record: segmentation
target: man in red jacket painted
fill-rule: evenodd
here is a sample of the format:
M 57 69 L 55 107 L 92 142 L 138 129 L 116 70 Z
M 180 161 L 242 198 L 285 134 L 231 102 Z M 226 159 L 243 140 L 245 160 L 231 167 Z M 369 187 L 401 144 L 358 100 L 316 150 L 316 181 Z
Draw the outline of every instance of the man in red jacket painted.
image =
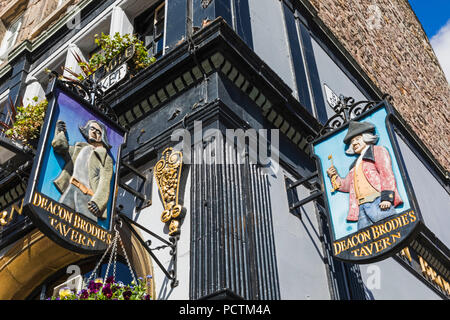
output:
M 348 175 L 343 179 L 339 176 L 335 167 L 331 166 L 327 171 L 328 176 L 333 180 L 338 191 L 349 193 L 349 209 L 347 221 L 358 221 L 358 230 L 368 226 L 392 215 L 396 213 L 394 208 L 401 204 L 402 200 L 399 195 L 397 188 L 390 157 L 388 150 L 384 147 L 375 145 L 379 138 L 374 134 L 375 126 L 368 122 L 357 122 L 352 120 L 349 124 L 348 132 L 344 139 L 344 143 L 349 146 L 346 153 L 350 155 L 356 154 L 359 155 L 350 167 Z

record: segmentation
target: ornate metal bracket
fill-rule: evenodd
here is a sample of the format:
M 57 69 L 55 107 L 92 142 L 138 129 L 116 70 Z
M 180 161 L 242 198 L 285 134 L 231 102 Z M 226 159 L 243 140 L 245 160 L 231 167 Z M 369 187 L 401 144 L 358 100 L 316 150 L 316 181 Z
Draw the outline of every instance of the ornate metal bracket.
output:
M 298 201 L 292 202 L 288 198 L 289 204 L 289 210 L 292 211 L 298 208 L 303 206 L 308 203 L 322 196 L 322 192 L 318 190 L 314 190 L 312 194 L 307 197 L 303 199 Z M 303 185 L 307 182 L 317 177 L 318 176 L 318 172 L 317 171 L 308 176 L 300 179 L 296 181 L 288 184 L 286 180 L 286 187 L 288 191 L 290 190 L 294 190 L 299 186 Z
M 171 282 L 171 287 L 174 288 L 178 286 L 179 282 L 177 278 L 177 246 L 179 238 L 178 236 L 170 237 L 168 241 L 159 236 L 141 225 L 132 220 L 122 213 L 120 212 L 121 208 L 118 208 L 118 219 L 122 221 L 127 225 L 129 229 L 137 239 L 150 255 L 155 262 L 166 276 Z M 152 251 L 158 249 L 162 249 L 164 248 L 170 248 L 171 261 L 172 269 L 168 270 L 165 268 Z M 141 237 L 136 231 L 133 226 L 137 227 L 158 240 L 165 244 L 160 247 L 153 249 L 149 247 L 151 245 L 151 241 L 144 241 Z
M 324 124 L 316 137 L 309 137 L 308 140 L 312 141 L 314 139 L 324 135 L 331 131 L 336 129 L 344 125 L 344 124 L 379 104 L 382 101 L 360 101 L 356 102 L 352 97 L 345 97 L 342 95 L 340 95 L 335 105 L 331 105 L 336 114 L 329 118 L 327 122 Z M 386 93 L 381 99 L 391 101 L 392 97 Z
M 72 80 L 66 79 L 55 71 L 51 71 L 50 74 L 51 76 L 56 77 L 56 81 L 57 81 L 63 86 L 76 94 L 91 104 L 95 108 L 104 114 L 113 121 L 118 123 L 118 118 L 114 110 L 110 106 L 106 104 L 103 100 L 104 93 L 100 85 L 97 81 L 87 78 L 83 81 Z
M 173 236 L 180 233 L 179 224 L 180 226 L 180 220 L 185 216 L 185 209 L 177 202 L 179 201 L 178 196 L 179 191 L 182 165 L 182 153 L 179 151 L 174 151 L 173 148 L 168 148 L 163 151 L 161 159 L 156 164 L 154 168 L 154 175 L 157 183 L 164 208 L 161 218 L 161 221 L 169 225 L 169 235 Z
M 142 182 L 138 191 L 129 186 L 120 179 L 118 183 L 120 188 L 131 194 L 140 200 L 140 203 L 136 207 L 137 210 L 140 210 L 151 205 L 152 203 L 152 181 L 153 183 L 152 175 L 152 171 L 147 170 L 144 174 L 140 172 L 134 167 L 130 164 L 122 160 L 120 163 L 120 171 L 126 169 L 130 171 L 136 177 L 140 178 Z

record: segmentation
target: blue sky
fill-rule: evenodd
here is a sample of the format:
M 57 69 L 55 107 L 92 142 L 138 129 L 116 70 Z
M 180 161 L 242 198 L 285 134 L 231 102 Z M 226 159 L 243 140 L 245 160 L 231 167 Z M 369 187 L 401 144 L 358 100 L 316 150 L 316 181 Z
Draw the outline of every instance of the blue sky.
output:
M 430 39 L 437 34 L 440 29 L 445 25 L 450 18 L 450 0 L 409 0 L 411 6 L 415 12 L 416 15 L 422 24 L 427 35 Z
M 410 4 L 421 23 L 428 37 L 438 59 L 445 74 L 446 74 L 447 80 L 450 84 L 450 0 L 409 0 Z

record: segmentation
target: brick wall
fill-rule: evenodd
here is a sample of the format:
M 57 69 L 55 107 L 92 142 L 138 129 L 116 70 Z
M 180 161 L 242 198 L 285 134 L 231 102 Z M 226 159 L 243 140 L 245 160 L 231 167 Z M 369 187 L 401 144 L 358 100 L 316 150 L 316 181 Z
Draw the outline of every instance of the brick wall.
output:
M 411 8 L 407 0 L 309 0 L 318 12 L 318 16 L 335 35 L 383 93 L 389 93 L 394 99 L 393 104 L 434 156 L 446 170 L 450 170 L 450 149 L 449 145 L 450 137 L 450 87 L 447 81 L 420 23 Z

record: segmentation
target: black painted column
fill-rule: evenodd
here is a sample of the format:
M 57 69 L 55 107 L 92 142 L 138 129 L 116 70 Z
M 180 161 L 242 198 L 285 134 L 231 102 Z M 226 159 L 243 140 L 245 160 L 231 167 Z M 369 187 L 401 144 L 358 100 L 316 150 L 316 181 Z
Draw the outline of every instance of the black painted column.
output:
M 12 61 L 10 63 L 12 67 L 12 71 L 11 76 L 9 82 L 9 96 L 16 107 L 21 103 L 21 95 L 25 86 L 25 82 L 29 72 L 30 64 L 27 50 L 25 52 L 17 57 Z
M 217 17 L 221 17 L 226 21 L 229 26 L 233 28 L 236 32 L 245 42 L 250 48 L 253 48 L 252 32 L 248 0 L 188 0 L 188 7 L 190 3 L 189 14 L 192 14 L 192 23 L 193 27 L 200 28 L 204 21 L 217 19 Z M 177 0 L 169 0 L 173 2 Z
M 272 216 L 268 184 L 268 178 L 256 164 L 249 164 L 247 159 L 241 163 L 237 162 L 236 147 L 225 142 L 219 137 L 211 141 L 196 145 L 192 156 L 193 160 L 191 176 L 191 254 L 190 299 L 197 299 L 226 290 L 245 299 L 280 299 L 272 223 Z
M 176 47 L 177 44 L 187 37 L 188 15 L 188 7 L 191 1 L 181 0 L 166 0 L 167 9 L 167 13 L 166 20 L 168 21 L 166 29 L 165 39 L 166 50 L 170 50 Z
M 224 18 L 227 23 L 232 27 L 233 26 L 232 17 L 232 9 L 231 0 L 192 0 L 193 6 L 192 10 L 193 14 L 193 25 L 201 28 L 203 20 L 213 20 L 219 17 Z
M 233 0 L 235 19 L 235 30 L 238 35 L 243 39 L 249 48 L 253 49 L 253 41 L 251 23 L 250 14 L 250 10 L 248 0 Z

